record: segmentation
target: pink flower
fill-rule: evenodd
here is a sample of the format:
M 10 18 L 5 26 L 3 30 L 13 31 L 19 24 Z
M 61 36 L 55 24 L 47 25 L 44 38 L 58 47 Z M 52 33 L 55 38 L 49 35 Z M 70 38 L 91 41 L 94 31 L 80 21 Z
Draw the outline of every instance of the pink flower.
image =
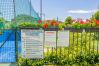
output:
M 38 20 L 39 25 L 42 21 L 40 20 Z

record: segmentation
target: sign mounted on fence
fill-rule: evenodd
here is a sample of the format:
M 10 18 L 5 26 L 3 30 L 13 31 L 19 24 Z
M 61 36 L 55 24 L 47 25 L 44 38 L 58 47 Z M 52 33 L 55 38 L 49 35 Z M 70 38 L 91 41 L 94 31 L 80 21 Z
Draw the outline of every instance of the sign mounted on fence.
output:
M 57 46 L 60 47 L 68 47 L 69 45 L 69 31 L 58 31 L 58 42 Z
M 21 34 L 22 48 L 22 57 L 24 58 L 37 59 L 43 58 L 43 51 L 44 53 L 43 46 L 43 37 L 44 31 L 43 30 L 39 30 L 27 29 L 21 29 Z
M 54 47 L 55 49 L 56 45 L 56 31 L 45 31 L 45 47 Z

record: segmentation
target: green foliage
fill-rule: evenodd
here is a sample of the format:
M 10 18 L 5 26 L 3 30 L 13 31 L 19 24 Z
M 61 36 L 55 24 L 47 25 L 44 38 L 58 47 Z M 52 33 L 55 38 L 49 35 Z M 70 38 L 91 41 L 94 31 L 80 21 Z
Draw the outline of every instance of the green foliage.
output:
M 92 26 L 89 24 L 84 24 L 83 23 L 82 28 L 90 28 Z M 93 22 L 92 27 L 95 26 L 95 22 L 94 24 Z
M 0 18 L 0 29 L 4 28 L 5 24 L 5 20 L 2 18 Z
M 39 19 L 31 17 L 32 16 L 22 14 L 20 15 L 19 15 L 15 18 L 10 21 L 13 22 L 16 26 L 20 25 L 22 22 L 31 22 L 31 24 L 37 24 Z M 15 24 L 15 23 L 16 23 L 17 24 Z M 31 25 L 30 24 L 30 26 L 31 26 Z
M 18 63 L 19 66 L 26 66 L 26 59 L 19 58 Z
M 91 26 L 91 24 L 87 23 L 89 24 L 80 24 L 79 22 L 77 23 L 72 24 L 72 27 L 77 29 L 86 28 L 90 28 Z M 94 22 L 92 25 L 94 26 Z
M 69 16 L 65 19 L 65 24 L 72 24 L 73 20 L 72 22 L 72 18 L 73 17 Z
M 28 27 L 27 28 L 31 27 L 29 28 L 43 28 L 44 24 L 43 23 L 39 24 L 35 24 L 30 22 L 21 22 L 18 27 L 24 28 Z M 50 23 L 49 25 L 48 23 L 48 28 L 51 27 Z
M 21 22 L 19 26 L 20 27 L 37 27 L 37 24 L 32 24 L 29 22 Z
M 44 54 L 45 58 L 43 59 L 37 60 L 33 60 L 27 59 L 27 61 L 28 62 L 27 65 L 30 66 L 42 66 L 48 64 L 52 64 L 49 66 L 53 65 L 53 66 L 57 65 L 55 66 L 72 66 L 70 65 L 75 66 L 99 66 L 99 55 L 94 48 L 94 52 L 93 49 L 93 41 L 94 41 L 94 46 L 98 45 L 97 44 L 96 42 L 95 44 L 96 40 L 97 39 L 93 39 L 96 37 L 94 37 L 94 33 L 90 33 L 92 34 L 84 32 L 81 34 L 80 31 L 78 34 L 76 33 L 73 34 L 73 32 L 70 32 L 70 43 L 69 47 L 58 47 L 57 50 L 57 55 L 56 53 L 56 49 L 48 48 L 47 49 L 51 51 L 49 51 L 44 53 L 45 55 Z M 24 66 L 25 62 L 24 64 L 23 60 L 18 62 L 20 63 L 18 64 L 22 63 Z M 25 59 L 26 60 L 25 58 L 24 60 L 26 63 Z M 74 35 L 74 39 L 73 37 Z M 89 44 L 90 42 L 90 46 Z M 90 52 L 89 50 L 90 48 Z M 22 59 L 21 57 L 20 59 Z M 22 66 L 21 64 L 20 66 Z M 81 36 L 82 35 L 82 38 Z
M 97 11 L 94 15 L 95 19 L 99 20 L 99 11 Z
M 4 22 L 0 22 L 0 29 L 4 28 Z
M 75 23 L 74 22 L 73 27 L 79 29 L 81 28 L 81 24 L 79 23 Z
M 59 55 L 58 53 L 56 57 L 56 55 L 50 55 L 47 57 L 43 59 L 35 60 L 34 60 L 26 59 L 28 60 L 20 58 L 18 64 L 20 66 L 42 66 L 47 64 L 56 65 L 54 64 L 58 65 L 62 65 L 63 66 L 68 65 L 72 65 L 75 66 L 73 65 L 81 66 L 85 66 L 90 65 L 88 66 L 95 65 L 97 66 L 99 63 L 99 55 L 98 54 L 94 55 L 96 54 L 91 54 L 79 55 L 75 56 L 75 59 L 69 60 L 71 59 L 67 59 L 64 57 L 65 58 L 59 57 L 57 56 Z
M 96 27 L 96 24 L 95 19 L 96 19 L 94 15 L 93 14 L 90 20 L 90 24 L 92 27 Z
M 0 18 L 0 22 L 5 22 L 5 19 L 4 18 Z
M 60 25 L 59 23 L 58 28 L 61 30 L 67 26 L 63 23 L 61 24 Z

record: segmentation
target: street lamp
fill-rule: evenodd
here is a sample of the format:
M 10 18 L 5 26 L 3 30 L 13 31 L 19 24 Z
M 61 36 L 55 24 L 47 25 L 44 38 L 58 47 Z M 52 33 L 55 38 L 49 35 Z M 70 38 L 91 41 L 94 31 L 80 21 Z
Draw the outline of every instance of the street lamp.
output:
M 45 19 L 45 13 L 42 13 L 43 17 L 42 18 L 44 17 L 44 21 Z
M 98 12 L 99 10 L 99 4 L 98 6 Z
M 57 15 L 57 23 L 59 19 Z
M 42 22 L 42 0 L 40 0 L 40 16 Z
M 0 17 L 3 18 L 3 15 L 0 11 Z
M 31 0 L 30 1 L 30 17 L 31 15 L 31 8 L 32 4 L 31 6 Z

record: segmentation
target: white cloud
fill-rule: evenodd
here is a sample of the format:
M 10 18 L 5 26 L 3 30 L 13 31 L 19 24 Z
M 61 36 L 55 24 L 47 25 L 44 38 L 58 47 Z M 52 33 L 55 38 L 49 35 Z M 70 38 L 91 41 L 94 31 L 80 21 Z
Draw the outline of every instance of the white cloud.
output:
M 82 14 L 93 13 L 97 11 L 98 10 L 69 10 L 68 13 L 73 13 L 76 14 L 74 13 Z

